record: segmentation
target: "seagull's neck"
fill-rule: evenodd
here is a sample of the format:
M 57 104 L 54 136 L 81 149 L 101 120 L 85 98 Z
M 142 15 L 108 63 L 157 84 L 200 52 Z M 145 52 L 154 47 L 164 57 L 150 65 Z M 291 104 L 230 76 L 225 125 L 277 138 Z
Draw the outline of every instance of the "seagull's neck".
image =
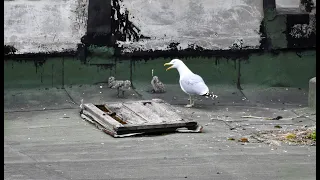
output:
M 187 74 L 193 74 L 193 73 L 185 64 L 181 64 L 177 69 L 179 73 L 180 77 L 181 77 Z

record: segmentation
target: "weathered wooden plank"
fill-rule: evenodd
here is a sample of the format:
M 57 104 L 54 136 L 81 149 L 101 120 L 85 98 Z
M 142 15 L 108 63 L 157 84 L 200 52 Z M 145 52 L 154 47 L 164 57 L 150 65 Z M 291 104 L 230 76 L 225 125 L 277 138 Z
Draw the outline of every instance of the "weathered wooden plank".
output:
M 125 125 L 119 129 L 137 129 L 141 130 L 143 129 L 164 128 L 179 128 L 189 126 L 193 126 L 197 125 L 197 122 L 171 122 L 167 123 L 160 123 L 162 124 L 156 123 L 141 124 L 131 125 Z
M 135 112 L 131 110 L 126 107 L 121 103 L 112 103 L 114 104 L 109 104 L 104 106 L 109 109 L 113 112 L 116 112 L 117 116 L 119 117 L 129 125 L 136 124 L 143 124 L 148 123 L 148 120 L 146 119 L 144 119 Z
M 198 129 L 197 128 L 198 126 L 196 122 L 179 123 L 175 122 L 176 123 L 160 124 L 153 124 L 137 125 L 133 125 L 121 127 L 117 130 L 117 134 L 133 133 L 140 132 L 146 132 L 144 133 L 153 132 L 158 132 L 162 131 L 163 132 L 167 131 L 167 132 L 171 131 L 171 132 L 175 131 L 179 128 L 186 128 L 192 130 Z
M 98 129 L 103 131 L 108 134 L 115 137 L 117 134 L 116 130 L 115 130 L 111 127 L 109 127 L 109 126 L 105 124 L 103 125 L 99 123 L 94 119 L 96 118 L 91 117 L 93 116 L 88 114 L 91 114 L 87 112 L 87 114 L 83 114 L 82 112 L 81 117 L 86 120 L 92 124 L 94 124 Z
M 86 114 L 94 118 L 95 122 L 96 121 L 103 126 L 108 126 L 116 130 L 118 128 L 123 126 L 122 124 L 112 118 L 104 112 L 102 111 L 94 105 L 90 103 L 83 105 L 83 114 Z
M 147 120 L 148 120 L 149 123 L 162 123 L 163 121 L 163 119 L 157 114 L 153 113 L 151 109 L 150 109 L 146 106 L 145 106 L 143 102 L 137 101 L 139 102 L 129 102 L 123 103 L 124 106 L 133 111 L 137 113 L 141 117 Z
M 162 121 L 159 115 L 151 112 L 150 109 L 146 108 L 141 102 L 135 102 L 131 103 L 123 103 L 123 107 L 124 106 L 132 111 L 133 111 L 138 114 L 140 114 L 138 115 L 144 119 L 147 119 L 149 123 L 162 123 Z
M 163 121 L 163 122 L 182 121 L 183 121 L 183 118 L 175 112 L 173 110 L 171 107 L 163 102 L 158 102 L 152 101 L 152 106 L 148 105 L 147 106 L 155 113 L 160 115 L 160 117 L 164 118 Z

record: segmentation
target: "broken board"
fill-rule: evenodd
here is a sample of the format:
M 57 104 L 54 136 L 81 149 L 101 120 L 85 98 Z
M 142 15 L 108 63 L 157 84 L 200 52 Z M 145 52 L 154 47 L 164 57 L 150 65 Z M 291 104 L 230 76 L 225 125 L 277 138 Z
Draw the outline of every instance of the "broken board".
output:
M 154 99 L 152 100 L 133 101 L 127 102 L 115 103 L 111 103 L 99 105 L 95 105 L 91 103 L 81 104 L 81 109 L 80 113 L 81 117 L 85 119 L 89 122 L 95 124 L 97 127 L 113 137 L 122 137 L 131 136 L 139 134 L 152 133 L 179 132 L 201 132 L 202 128 L 197 122 L 185 119 L 172 110 L 169 104 L 160 99 Z

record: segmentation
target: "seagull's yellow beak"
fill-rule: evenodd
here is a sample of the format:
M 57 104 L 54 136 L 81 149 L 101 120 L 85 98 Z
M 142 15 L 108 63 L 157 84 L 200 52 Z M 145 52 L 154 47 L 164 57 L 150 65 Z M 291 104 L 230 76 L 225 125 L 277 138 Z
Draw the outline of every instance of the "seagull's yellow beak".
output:
M 170 63 L 165 63 L 164 66 L 165 66 L 174 65 Z M 171 66 L 167 68 L 166 71 L 167 71 L 173 67 Z

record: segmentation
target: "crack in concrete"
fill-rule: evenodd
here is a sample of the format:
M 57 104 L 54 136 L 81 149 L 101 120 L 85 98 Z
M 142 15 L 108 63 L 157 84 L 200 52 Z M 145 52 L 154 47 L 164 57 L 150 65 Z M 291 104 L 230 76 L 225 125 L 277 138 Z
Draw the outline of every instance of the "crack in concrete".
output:
M 75 102 L 73 98 L 72 97 L 65 88 L 63 88 L 69 98 L 73 104 L 80 106 L 80 104 Z

